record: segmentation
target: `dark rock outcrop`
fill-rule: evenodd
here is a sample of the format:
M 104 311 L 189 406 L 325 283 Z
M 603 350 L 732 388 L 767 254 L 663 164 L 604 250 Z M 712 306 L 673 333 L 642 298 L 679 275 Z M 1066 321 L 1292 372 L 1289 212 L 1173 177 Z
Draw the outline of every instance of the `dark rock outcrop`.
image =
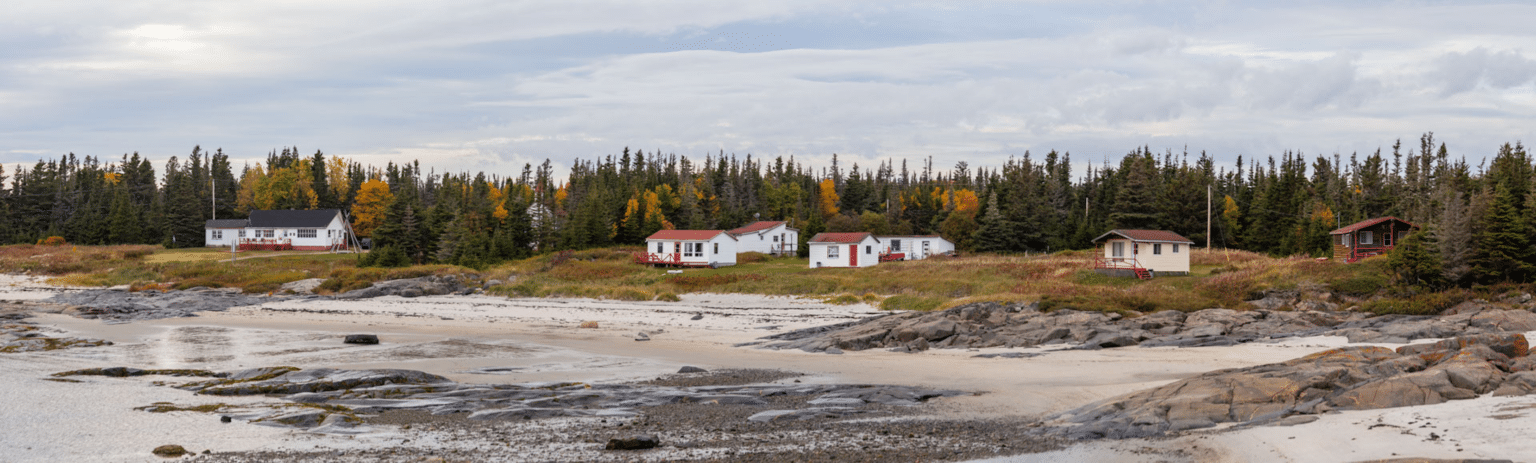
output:
M 654 435 L 642 436 L 610 439 L 604 450 L 639 450 L 655 448 L 660 445 L 660 440 L 655 436 Z
M 361 299 L 388 296 L 413 297 L 432 295 L 438 295 L 457 294 L 468 288 L 480 286 L 473 282 L 471 277 L 455 275 L 445 275 L 443 276 L 429 276 L 416 278 L 384 281 L 375 283 L 371 287 L 350 291 L 337 296 L 336 299 Z
M 175 291 L 162 292 L 154 291 L 135 292 L 112 290 L 91 290 L 63 292 L 50 298 L 49 302 L 68 306 L 61 313 L 82 318 L 99 319 L 118 322 L 195 316 L 195 312 L 210 311 L 222 311 L 232 307 L 248 306 L 288 299 L 287 297 L 273 297 L 241 294 L 237 289 L 204 289 L 197 290 Z
M 379 340 L 376 335 L 368 334 L 355 334 L 345 336 L 344 343 L 349 344 L 360 344 L 369 345 L 378 344 Z
M 901 352 L 919 352 L 932 348 L 1013 348 L 1065 343 L 1087 349 L 1130 347 L 1190 347 L 1227 346 L 1249 342 L 1303 336 L 1332 335 L 1345 336 L 1352 342 L 1407 342 L 1414 339 L 1531 331 L 1536 329 L 1536 314 L 1526 310 L 1510 310 L 1484 303 L 1466 303 L 1447 315 L 1437 316 L 1374 315 L 1357 312 L 1207 309 L 1189 313 L 1166 311 L 1125 318 L 1118 314 L 1069 310 L 1044 311 L 1036 304 L 1004 304 L 987 302 L 966 305 L 942 311 L 895 313 L 847 323 L 798 330 L 761 338 L 758 348 L 791 349 L 819 352 L 835 349 L 842 351 L 884 348 Z
M 1050 417 L 1046 421 L 1048 432 L 1074 438 L 1128 438 L 1157 436 L 1172 432 L 1211 427 L 1227 422 L 1248 425 L 1276 423 L 1293 416 L 1313 415 L 1332 410 L 1359 410 L 1433 404 L 1472 398 L 1496 390 L 1509 395 L 1529 393 L 1536 389 L 1536 372 L 1517 370 L 1511 356 L 1528 359 L 1528 343 L 1522 334 L 1463 336 L 1430 344 L 1409 345 L 1395 350 L 1373 346 L 1353 346 L 1325 351 L 1287 362 L 1211 372 L 1156 388 L 1102 401 Z

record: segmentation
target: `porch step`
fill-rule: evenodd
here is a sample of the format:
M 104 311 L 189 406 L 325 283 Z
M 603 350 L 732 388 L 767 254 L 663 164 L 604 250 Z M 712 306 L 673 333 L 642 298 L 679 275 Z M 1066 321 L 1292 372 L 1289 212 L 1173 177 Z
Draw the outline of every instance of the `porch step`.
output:
M 1134 268 L 1133 270 L 1137 278 L 1141 280 L 1149 280 L 1153 278 L 1152 274 L 1148 269 L 1142 268 Z

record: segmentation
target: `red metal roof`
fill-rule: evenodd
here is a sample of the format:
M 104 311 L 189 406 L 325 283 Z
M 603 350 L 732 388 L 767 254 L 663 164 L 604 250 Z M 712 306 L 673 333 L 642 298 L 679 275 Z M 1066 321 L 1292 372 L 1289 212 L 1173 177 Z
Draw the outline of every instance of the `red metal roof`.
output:
M 1192 241 L 1174 232 L 1162 230 L 1132 230 L 1116 229 L 1106 233 L 1093 240 L 1094 243 L 1102 240 L 1111 235 L 1119 235 L 1134 241 L 1151 241 L 1181 243 L 1186 243 L 1193 244 Z
M 758 221 L 739 228 L 733 229 L 727 232 L 733 235 L 740 235 L 769 229 L 785 223 L 784 221 Z
M 647 240 L 684 240 L 688 241 L 701 240 L 707 241 L 724 232 L 720 230 L 660 230 L 647 238 Z
M 860 243 L 872 235 L 867 232 L 858 232 L 856 233 L 820 233 L 811 238 L 807 243 Z
M 1365 220 L 1330 232 L 1331 235 L 1352 233 L 1361 229 L 1376 225 L 1387 221 L 1394 220 L 1401 222 L 1407 225 L 1411 228 L 1417 226 L 1407 221 L 1390 216 Z

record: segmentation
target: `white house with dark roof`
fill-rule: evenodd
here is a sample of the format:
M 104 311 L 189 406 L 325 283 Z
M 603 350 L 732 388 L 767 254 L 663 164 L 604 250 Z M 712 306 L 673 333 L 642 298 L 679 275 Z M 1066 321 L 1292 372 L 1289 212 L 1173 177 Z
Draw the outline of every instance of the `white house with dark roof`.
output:
M 1101 245 L 1102 249 L 1096 253 L 1094 268 L 1099 273 L 1114 276 L 1135 276 L 1141 279 L 1149 279 L 1158 274 L 1169 275 L 1188 275 L 1190 268 L 1190 253 L 1193 242 L 1174 232 L 1162 230 L 1135 230 L 1115 229 L 1095 238 L 1093 242 Z
M 232 219 L 210 220 L 205 223 L 205 241 L 207 247 L 225 247 L 238 244 L 242 247 L 260 249 L 326 250 L 343 249 L 348 247 L 350 228 L 340 211 L 336 209 L 317 210 L 252 210 L 248 219 Z
M 635 262 L 643 264 L 669 266 L 700 267 L 718 267 L 736 265 L 737 239 L 725 231 L 719 230 L 660 230 L 648 237 L 646 241 L 646 251 L 635 254 Z
M 795 254 L 798 242 L 799 230 L 788 227 L 785 221 L 758 221 L 739 228 L 726 231 L 738 240 L 737 252 L 757 252 L 767 254 L 778 255 Z
M 935 255 L 949 254 L 955 252 L 955 244 L 937 235 L 906 235 L 894 236 L 876 236 L 883 246 L 881 254 L 889 256 L 888 260 L 920 260 Z

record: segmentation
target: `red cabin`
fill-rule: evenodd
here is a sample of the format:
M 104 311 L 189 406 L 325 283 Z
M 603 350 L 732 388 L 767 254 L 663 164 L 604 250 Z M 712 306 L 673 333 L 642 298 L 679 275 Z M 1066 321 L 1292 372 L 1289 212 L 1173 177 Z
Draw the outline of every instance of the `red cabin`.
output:
M 1396 244 L 1404 239 L 1417 226 L 1404 220 L 1389 216 L 1366 220 L 1332 231 L 1333 251 L 1333 258 L 1342 259 L 1349 264 L 1365 258 L 1382 254 L 1394 248 Z

